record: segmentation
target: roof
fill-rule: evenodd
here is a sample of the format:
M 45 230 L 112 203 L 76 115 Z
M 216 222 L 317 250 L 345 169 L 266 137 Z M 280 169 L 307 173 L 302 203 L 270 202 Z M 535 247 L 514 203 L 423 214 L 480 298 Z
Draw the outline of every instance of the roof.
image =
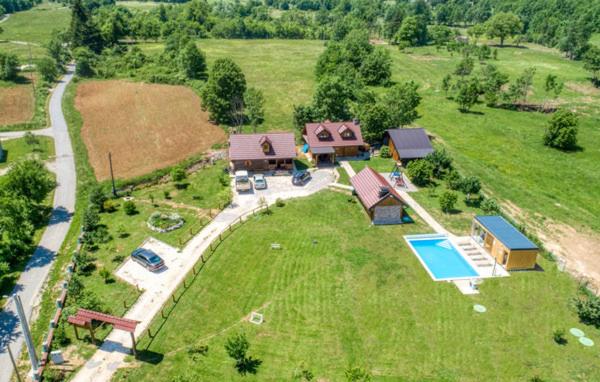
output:
M 281 159 L 296 158 L 295 138 L 293 133 L 265 133 L 263 134 L 234 134 L 229 136 L 229 156 L 231 160 L 249 160 L 272 159 Z M 271 150 L 265 153 L 262 146 L 265 142 L 271 145 Z
M 397 192 L 386 180 L 383 176 L 374 170 L 367 166 L 361 171 L 350 179 L 351 182 L 359 198 L 367 209 L 370 209 L 391 195 L 400 201 L 404 202 L 400 195 Z M 390 193 L 383 195 L 381 193 L 382 188 L 386 188 Z
M 118 317 L 85 309 L 79 308 L 75 315 L 67 318 L 68 322 L 79 326 L 83 326 L 91 324 L 93 320 L 108 323 L 113 325 L 113 328 L 122 330 L 134 333 L 137 325 L 139 321 Z
M 538 249 L 538 246 L 536 245 L 523 234 L 501 216 L 476 216 L 475 219 L 497 239 L 509 249 L 512 250 L 533 250 Z
M 428 136 L 423 128 L 400 128 L 398 129 L 393 129 L 387 130 L 387 132 L 393 142 L 395 148 L 401 159 L 408 159 L 423 158 L 434 151 Z
M 359 125 L 351 121 L 347 122 L 333 122 L 325 121 L 327 122 L 307 123 L 304 130 L 304 137 L 311 148 L 322 147 L 362 146 L 364 143 Z M 325 130 L 329 131 L 330 139 L 324 140 L 320 140 L 317 135 Z M 350 130 L 353 134 L 353 138 L 342 138 L 341 133 L 346 130 Z
M 315 154 L 330 154 L 335 153 L 335 151 L 333 147 L 329 146 L 326 146 L 322 147 L 316 147 L 312 148 L 312 153 Z

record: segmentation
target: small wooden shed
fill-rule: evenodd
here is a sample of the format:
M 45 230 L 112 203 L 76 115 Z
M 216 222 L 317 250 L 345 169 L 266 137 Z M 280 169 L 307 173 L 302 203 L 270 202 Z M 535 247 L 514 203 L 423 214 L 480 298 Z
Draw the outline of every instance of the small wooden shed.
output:
M 533 269 L 536 265 L 537 254 L 539 253 L 539 248 L 522 233 L 501 216 L 476 216 L 473 221 L 471 235 L 476 242 L 477 242 L 507 270 L 514 270 Z
M 398 129 L 391 129 L 386 131 L 386 135 L 384 142 L 388 144 L 393 158 L 394 160 L 399 161 L 406 162 L 410 160 L 424 158 L 434 151 L 427 133 L 423 128 L 400 128 Z
M 350 179 L 357 195 L 367 212 L 373 224 L 377 225 L 392 224 L 401 224 L 404 213 L 405 202 L 398 193 L 386 180 L 382 175 L 367 166 L 357 174 Z

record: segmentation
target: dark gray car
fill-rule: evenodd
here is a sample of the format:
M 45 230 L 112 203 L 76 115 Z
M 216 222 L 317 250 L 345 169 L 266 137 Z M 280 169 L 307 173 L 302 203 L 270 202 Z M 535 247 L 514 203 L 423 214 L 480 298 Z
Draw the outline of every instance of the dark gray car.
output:
M 165 267 L 163 259 L 152 251 L 142 248 L 138 248 L 132 252 L 131 257 L 134 261 L 138 262 L 139 264 L 152 271 L 157 271 Z

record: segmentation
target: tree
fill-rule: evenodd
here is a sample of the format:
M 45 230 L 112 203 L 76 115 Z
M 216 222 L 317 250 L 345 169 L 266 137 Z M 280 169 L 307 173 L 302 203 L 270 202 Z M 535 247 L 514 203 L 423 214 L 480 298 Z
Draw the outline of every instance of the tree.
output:
M 578 122 L 575 113 L 565 109 L 559 109 L 552 117 L 549 122 L 544 138 L 544 143 L 545 145 L 563 150 L 571 150 L 577 147 Z
M 458 75 L 462 77 L 467 76 L 471 73 L 474 67 L 474 63 L 473 59 L 469 57 L 464 57 L 459 63 L 456 68 L 454 72 L 455 75 Z
M 496 106 L 500 97 L 502 91 L 502 87 L 509 81 L 508 75 L 500 72 L 497 67 L 491 64 L 483 66 L 482 71 L 483 76 L 482 83 L 482 88 L 486 105 L 491 107 Z
M 359 69 L 359 73 L 367 85 L 384 85 L 391 79 L 391 62 L 392 62 L 390 54 L 388 50 L 383 48 L 377 48 L 364 59 Z
M 504 40 L 508 37 L 512 37 L 522 32 L 523 28 L 523 24 L 517 15 L 512 13 L 500 12 L 491 17 L 486 23 L 486 29 L 487 35 L 491 38 L 500 38 L 500 45 L 504 46 Z
M 468 29 L 467 32 L 468 35 L 473 38 L 475 43 L 477 43 L 478 39 L 484 34 L 486 33 L 486 26 L 483 24 L 475 24 L 475 25 Z
M 44 57 L 39 60 L 38 59 L 37 68 L 43 80 L 47 82 L 51 82 L 55 81 L 58 76 L 57 64 L 52 58 Z
M 500 208 L 496 200 L 492 198 L 487 198 L 481 203 L 480 207 L 483 212 L 487 214 L 497 214 L 500 212 Z
M 247 352 L 250 346 L 249 342 L 244 334 L 239 334 L 235 336 L 228 338 L 225 344 L 225 349 L 230 358 L 234 359 L 236 362 L 236 368 L 240 374 L 244 375 L 247 373 L 255 374 L 258 366 L 262 363 L 260 360 L 252 358 L 251 356 L 247 356 Z
M 589 40 L 593 31 L 593 22 L 587 19 L 587 17 L 581 17 L 580 19 L 567 21 L 562 24 L 558 33 L 560 37 L 557 45 L 560 50 L 564 52 L 569 59 L 580 59 L 590 47 Z
M 319 119 L 340 120 L 346 120 L 351 118 L 350 107 L 350 103 L 356 96 L 356 89 L 350 82 L 338 76 L 327 76 L 318 83 L 313 99 L 313 106 L 316 111 Z
M 89 49 L 85 47 L 81 47 L 74 50 L 73 54 L 75 59 L 77 63 L 76 68 L 76 75 L 83 77 L 89 77 L 93 76 L 95 72 L 94 68 L 96 57 L 93 52 Z
M 373 143 L 377 142 L 381 140 L 386 130 L 392 128 L 389 110 L 386 106 L 380 103 L 376 103 L 372 104 L 367 104 L 362 107 L 359 116 L 363 138 L 366 142 Z
M 457 194 L 451 191 L 445 191 L 440 195 L 439 200 L 439 202 L 441 210 L 445 213 L 449 213 L 453 211 L 455 207 L 456 203 L 458 199 Z
M 600 86 L 600 48 L 596 46 L 591 46 L 588 50 L 584 56 L 584 68 L 592 73 L 592 81 L 596 86 Z
M 246 90 L 244 97 L 244 101 L 249 122 L 253 127 L 256 132 L 256 126 L 263 122 L 264 118 L 264 104 L 265 100 L 262 91 L 256 88 L 251 87 Z
M 318 113 L 316 109 L 311 105 L 295 105 L 293 115 L 293 123 L 297 130 L 302 131 L 304 128 L 306 123 L 312 122 L 318 119 Z
M 443 178 L 452 168 L 452 159 L 448 153 L 444 148 L 436 149 L 425 157 L 425 160 L 429 161 L 432 165 L 433 173 L 432 171 L 433 176 L 439 179 Z
M 455 35 L 453 30 L 447 26 L 441 25 L 434 25 L 429 28 L 428 33 L 433 41 L 434 45 L 438 48 L 442 47 L 449 43 Z
M 123 205 L 124 211 L 126 215 L 130 216 L 134 215 L 138 213 L 137 208 L 134 202 L 130 200 L 126 201 L 125 201 Z
M 522 103 L 526 103 L 527 97 L 533 83 L 533 79 L 536 72 L 536 68 L 532 67 L 530 68 L 526 68 L 522 73 L 515 81 L 514 83 L 510 85 L 508 91 L 505 96 L 510 102 L 515 103 L 520 99 Z
M 103 212 L 105 203 L 108 199 L 108 198 L 105 193 L 103 188 L 99 185 L 95 185 L 90 192 L 89 199 L 90 204 L 95 207 L 98 211 Z
M 246 90 L 246 80 L 244 74 L 239 66 L 232 60 L 228 58 L 220 58 L 215 61 L 210 71 L 209 78 L 207 82 L 201 91 L 202 105 L 203 109 L 209 111 L 211 120 L 221 123 L 230 123 L 232 120 L 232 115 L 236 101 L 243 100 L 243 96 Z
M 552 98 L 557 98 L 560 94 L 561 93 L 564 86 L 564 83 L 561 81 L 559 81 L 557 76 L 552 74 L 548 74 L 545 80 L 545 90 L 546 94 L 550 96 Z
M 9 81 L 14 81 L 17 77 L 19 65 L 19 61 L 16 55 L 10 53 L 6 53 L 0 52 L 0 80 Z
M 473 105 L 477 103 L 479 95 L 479 85 L 476 79 L 472 79 L 458 82 L 458 93 L 455 99 L 459 106 L 459 110 L 464 113 L 469 111 Z
M 186 171 L 185 170 L 182 166 L 175 166 L 171 171 L 171 180 L 174 182 L 180 182 L 186 179 L 187 175 Z
M 450 170 L 446 176 L 446 185 L 448 189 L 453 190 L 459 190 L 461 187 L 463 179 L 459 172 L 453 169 L 451 170 Z
M 71 43 L 73 48 L 86 47 L 98 54 L 103 48 L 103 42 L 99 31 L 92 18 L 88 9 L 84 5 L 81 0 L 73 0 L 70 28 L 69 32 Z
M 480 181 L 477 177 L 473 176 L 467 176 L 462 180 L 461 185 L 461 189 L 466 195 L 468 200 L 470 200 L 472 194 L 478 194 L 481 189 L 481 185 Z
M 413 183 L 418 186 L 425 186 L 429 184 L 431 180 L 433 173 L 433 167 L 431 162 L 422 159 L 410 161 L 407 166 L 406 170 Z
M 49 172 L 39 160 L 24 160 L 13 165 L 7 175 L 5 175 L 5 181 L 4 185 L 5 189 L 15 195 L 17 195 L 35 203 L 41 203 L 55 187 L 56 183 Z
M 390 122 L 391 126 L 401 126 L 410 124 L 419 117 L 418 113 L 416 109 L 420 103 L 422 98 L 418 93 L 418 85 L 412 81 L 411 81 L 392 86 L 383 98 L 383 103 L 387 108 L 390 115 Z
M 392 40 L 393 43 L 399 45 L 401 49 L 407 47 L 412 47 L 426 44 L 427 40 L 427 25 L 422 17 L 415 16 L 411 16 L 404 19 L 400 28 Z
M 187 78 L 194 79 L 201 79 L 206 77 L 206 59 L 204 53 L 199 50 L 194 42 L 190 40 L 183 47 L 179 52 L 177 62 L 179 69 Z
M 448 74 L 443 78 L 441 87 L 444 92 L 446 97 L 448 96 L 448 91 L 451 89 L 452 85 L 452 76 L 449 74 Z
M 82 231 L 86 233 L 90 233 L 96 231 L 100 223 L 100 219 L 97 207 L 94 205 L 89 205 L 85 211 L 82 220 Z

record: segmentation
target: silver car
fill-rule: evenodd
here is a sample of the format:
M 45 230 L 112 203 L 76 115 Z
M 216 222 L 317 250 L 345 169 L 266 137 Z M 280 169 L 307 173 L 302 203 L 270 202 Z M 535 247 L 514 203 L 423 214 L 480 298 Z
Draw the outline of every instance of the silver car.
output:
M 255 189 L 266 189 L 267 187 L 267 182 L 263 174 L 255 174 L 253 177 L 254 185 Z

